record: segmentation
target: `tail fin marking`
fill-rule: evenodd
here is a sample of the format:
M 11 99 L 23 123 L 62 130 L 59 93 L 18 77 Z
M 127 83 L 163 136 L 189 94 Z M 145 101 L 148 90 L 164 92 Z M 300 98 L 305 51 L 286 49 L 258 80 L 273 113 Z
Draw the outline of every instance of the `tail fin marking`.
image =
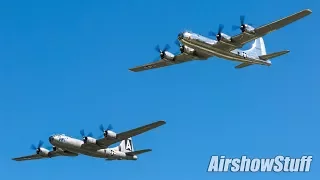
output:
M 134 151 L 133 142 L 132 144 L 132 139 L 131 137 L 127 139 L 121 141 L 120 145 L 118 146 L 119 150 L 119 151 L 124 152 L 130 152 Z

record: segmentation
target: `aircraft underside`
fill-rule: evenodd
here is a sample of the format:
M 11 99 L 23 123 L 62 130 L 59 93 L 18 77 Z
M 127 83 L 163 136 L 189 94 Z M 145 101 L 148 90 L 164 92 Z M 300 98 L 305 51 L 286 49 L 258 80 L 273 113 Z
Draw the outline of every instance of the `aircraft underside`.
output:
M 262 60 L 254 58 L 248 56 L 244 53 L 235 53 L 238 52 L 242 52 L 242 50 L 226 51 L 218 50 L 220 49 L 215 50 L 212 48 L 210 49 L 206 47 L 203 45 L 199 45 L 185 40 L 181 40 L 184 45 L 186 45 L 191 48 L 195 49 L 196 51 L 199 50 L 205 52 L 209 55 L 211 56 L 215 56 L 221 58 L 229 60 L 234 61 L 245 63 L 257 64 L 269 66 L 271 65 L 269 62 Z

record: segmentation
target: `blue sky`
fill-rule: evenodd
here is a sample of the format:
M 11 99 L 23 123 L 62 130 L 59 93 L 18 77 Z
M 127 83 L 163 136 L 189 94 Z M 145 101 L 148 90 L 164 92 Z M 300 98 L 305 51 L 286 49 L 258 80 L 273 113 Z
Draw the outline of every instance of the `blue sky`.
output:
M 159 2 L 142 0 L 104 1 L 24 1 L 0 1 L 0 118 L 2 123 L 0 127 L 2 137 L 0 159 L 0 177 L 16 180 L 23 178 L 36 180 L 44 179 L 48 180 L 69 178 L 86 179 L 112 178 L 123 179 L 167 179 L 172 178 L 195 179 L 280 179 L 319 179 L 319 163 L 316 158 L 319 153 L 319 113 L 320 97 L 318 44 L 320 40 L 316 26 L 319 18 L 320 3 L 315 0 L 308 0 L 292 2 L 272 0 L 258 2 L 254 0 L 240 1 L 179 0 L 175 1 L 163 0 Z M 153 49 L 156 44 L 163 46 L 167 43 L 171 45 L 173 53 L 179 49 L 173 43 L 179 32 L 186 29 L 205 35 L 211 30 L 215 31 L 220 23 L 225 24 L 225 33 L 234 35 L 240 32 L 231 32 L 231 25 L 239 23 L 239 15 L 246 14 L 247 21 L 258 26 L 299 11 L 308 7 L 314 11 L 312 15 L 264 37 L 268 53 L 288 49 L 290 53 L 274 60 L 272 67 L 253 66 L 239 70 L 233 69 L 237 63 L 214 58 L 204 62 L 192 62 L 166 68 L 138 73 L 129 72 L 128 68 L 155 60 L 158 55 Z M 142 155 L 138 161 L 129 161 L 111 162 L 84 156 L 77 158 L 60 158 L 20 163 L 14 162 L 10 158 L 34 153 L 30 148 L 31 143 L 36 143 L 41 139 L 49 146 L 48 136 L 54 133 L 63 133 L 80 138 L 79 130 L 83 128 L 87 131 L 92 131 L 96 136 L 100 135 L 98 127 L 102 122 L 106 126 L 111 122 L 115 131 L 123 131 L 161 119 L 167 120 L 167 125 L 133 138 L 135 149 L 152 148 L 153 152 Z M 310 173 L 215 173 L 206 173 L 210 155 L 226 155 L 230 157 L 239 157 L 244 154 L 253 157 L 273 157 L 280 154 L 295 157 L 311 154 L 314 158 Z

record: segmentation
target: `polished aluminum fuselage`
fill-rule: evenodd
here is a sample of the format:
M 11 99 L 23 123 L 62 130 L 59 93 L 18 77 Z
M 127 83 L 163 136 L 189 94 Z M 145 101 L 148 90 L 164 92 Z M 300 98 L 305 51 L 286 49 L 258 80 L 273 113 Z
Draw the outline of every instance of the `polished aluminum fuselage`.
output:
M 136 160 L 138 156 L 129 156 L 125 153 L 118 150 L 118 147 L 101 149 L 91 148 L 89 147 L 91 146 L 85 146 L 85 143 L 81 140 L 77 139 L 64 135 L 56 135 L 50 137 L 49 140 L 52 145 L 58 148 L 71 152 L 79 154 L 83 154 L 89 156 L 101 158 L 106 158 L 112 160 L 112 159 L 116 159 L 121 160 L 121 159 L 132 160 Z
M 199 52 L 203 54 L 205 54 L 209 56 L 213 56 L 234 61 L 250 63 L 254 64 L 258 64 L 270 66 L 271 65 L 270 61 L 268 61 L 262 60 L 257 57 L 249 55 L 243 56 L 243 50 L 237 49 L 231 50 L 231 51 L 218 48 L 215 47 L 215 43 L 216 44 L 220 42 L 212 39 L 211 39 L 195 33 L 189 32 L 183 32 L 179 38 L 182 44 L 194 49 Z

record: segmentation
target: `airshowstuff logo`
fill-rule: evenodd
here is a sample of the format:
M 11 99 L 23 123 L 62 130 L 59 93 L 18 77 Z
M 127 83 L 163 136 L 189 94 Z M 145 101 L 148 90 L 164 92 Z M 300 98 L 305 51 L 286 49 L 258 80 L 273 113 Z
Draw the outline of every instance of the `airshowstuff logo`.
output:
M 212 156 L 207 170 L 209 172 L 309 172 L 310 170 L 312 160 L 312 156 L 303 156 L 300 158 L 295 158 L 280 156 L 280 155 L 273 158 L 255 158 L 251 159 L 246 156 L 242 156 L 241 158 L 227 158 L 224 156 Z

